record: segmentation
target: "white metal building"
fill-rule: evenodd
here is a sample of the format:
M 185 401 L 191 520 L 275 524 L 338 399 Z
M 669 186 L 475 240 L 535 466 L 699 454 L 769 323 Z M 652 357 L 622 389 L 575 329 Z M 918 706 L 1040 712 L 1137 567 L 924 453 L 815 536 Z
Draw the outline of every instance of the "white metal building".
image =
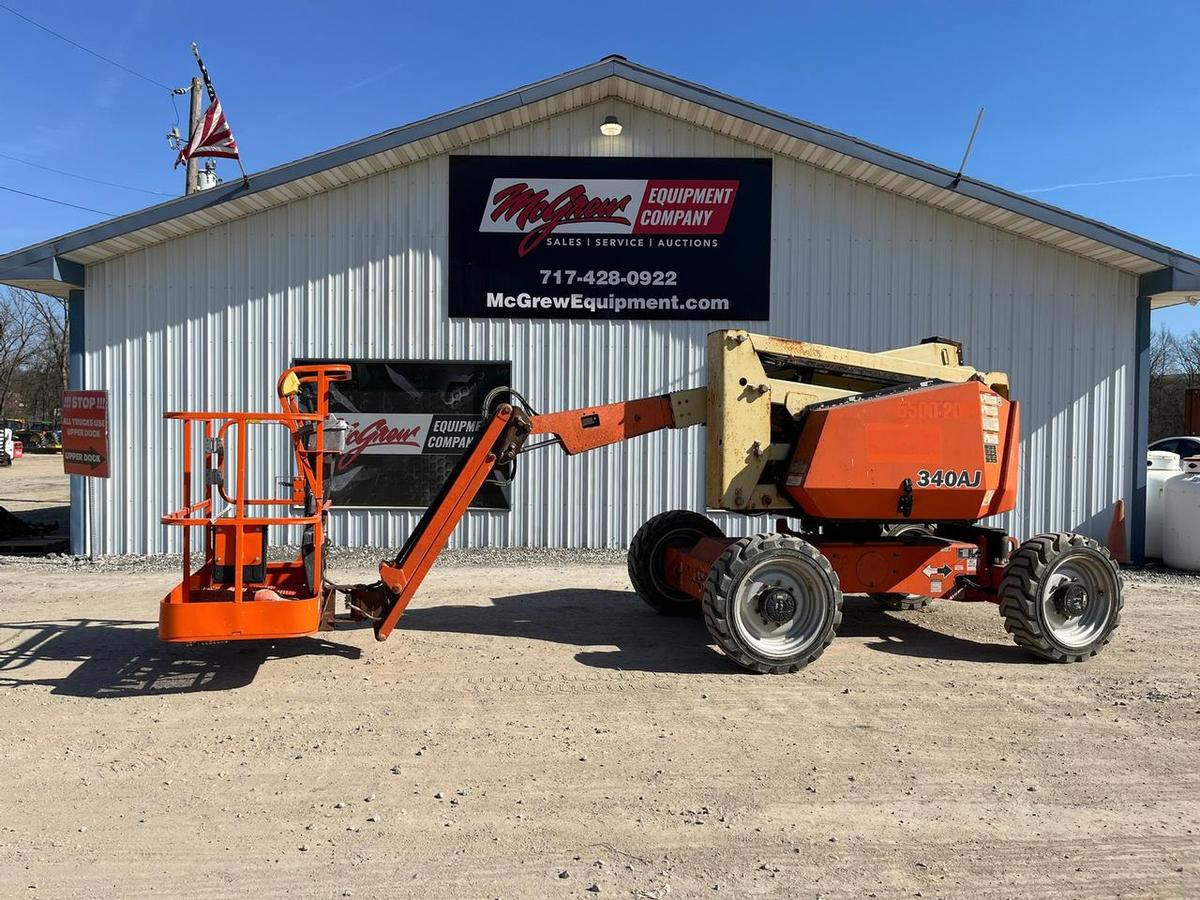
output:
M 177 501 L 178 434 L 160 418 L 169 409 L 271 409 L 276 375 L 296 357 L 453 358 L 512 360 L 514 385 L 544 411 L 618 400 L 699 384 L 703 378 L 705 334 L 740 322 L 450 319 L 446 299 L 448 174 L 450 154 L 598 157 L 771 157 L 770 322 L 752 323 L 751 330 L 870 350 L 910 344 L 935 333 L 964 342 L 969 365 L 1011 373 L 1014 397 L 1024 402 L 1020 507 L 1006 524 L 1018 536 L 1062 528 L 1105 537 L 1116 501 L 1124 499 L 1136 524 L 1143 501 L 1149 310 L 1200 293 L 1200 260 L 1113 228 L 611 56 L 578 70 L 260 174 L 106 222 L 0 257 L 0 281 L 70 298 L 72 386 L 111 390 L 112 478 L 72 480 L 72 534 L 75 552 L 152 554 L 177 550 L 179 534 L 158 521 Z M 543 451 L 523 466 L 511 513 L 472 512 L 454 539 L 461 545 L 621 546 L 650 515 L 669 508 L 703 506 L 703 433 L 665 432 L 574 459 Z M 334 513 L 333 539 L 346 544 L 397 545 L 415 522 L 419 510 L 359 509 Z M 286 448 L 279 441 L 261 459 L 260 480 L 288 470 Z M 598 125 L 612 114 L 625 126 L 619 137 L 602 136 Z M 1142 537 L 1134 525 L 1130 545 L 1138 556 Z

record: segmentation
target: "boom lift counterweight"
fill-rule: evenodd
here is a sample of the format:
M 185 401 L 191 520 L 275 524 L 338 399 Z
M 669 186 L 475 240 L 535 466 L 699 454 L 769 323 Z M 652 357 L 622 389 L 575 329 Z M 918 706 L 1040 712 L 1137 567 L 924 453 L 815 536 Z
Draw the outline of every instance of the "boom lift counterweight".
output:
M 629 549 L 629 575 L 638 594 L 665 614 L 702 609 L 710 634 L 726 654 L 748 670 L 792 672 L 820 656 L 840 623 L 843 592 L 871 594 L 888 608 L 914 608 L 936 598 L 995 601 L 1015 641 L 1046 660 L 1082 660 L 1098 652 L 1118 625 L 1122 600 L 1119 570 L 1102 546 L 1077 534 L 1039 535 L 1022 545 L 979 520 L 1013 510 L 1016 500 L 1019 412 L 1003 373 L 982 373 L 962 364 L 960 344 L 939 339 L 882 353 L 868 353 L 734 331 L 711 333 L 707 386 L 647 398 L 542 415 L 510 402 L 498 404 L 394 560 L 381 563 L 377 583 L 342 587 L 324 579 L 323 532 L 328 510 L 323 477 L 327 456 L 340 452 L 339 422 L 328 413 L 328 384 L 348 376 L 348 367 L 328 366 L 289 370 L 278 382 L 282 414 L 167 414 L 185 422 L 185 502 L 190 502 L 191 423 L 204 422 L 205 498 L 163 518 L 166 524 L 204 527 L 205 563 L 191 574 L 189 541 L 185 538 L 185 581 L 163 600 L 159 634 L 168 641 L 290 636 L 334 627 L 334 596 L 344 592 L 352 618 L 371 620 L 378 640 L 387 639 L 484 482 L 502 472 L 522 453 L 554 443 L 570 456 L 666 428 L 707 427 L 707 506 L 738 513 L 779 515 L 776 533 L 727 538 L 711 519 L 689 511 L 671 511 L 652 518 L 639 530 Z M 282 423 L 290 432 L 298 471 L 289 500 L 244 500 L 245 424 L 256 420 Z M 265 563 L 265 529 L 282 523 L 304 528 L 300 557 L 289 563 Z M 237 494 L 225 491 L 224 438 L 231 427 L 238 432 Z M 251 518 L 245 510 L 256 504 L 303 504 L 300 517 Z M 213 485 L 227 508 L 214 508 Z

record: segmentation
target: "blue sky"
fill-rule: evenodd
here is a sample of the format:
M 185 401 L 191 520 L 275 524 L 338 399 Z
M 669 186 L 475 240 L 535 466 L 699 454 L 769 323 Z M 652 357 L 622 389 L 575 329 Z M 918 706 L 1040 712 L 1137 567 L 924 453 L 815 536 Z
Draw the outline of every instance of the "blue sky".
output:
M 976 177 L 1200 255 L 1200 94 L 1193 55 L 1185 51 L 1200 39 L 1200 5 L 1193 3 L 1030 2 L 650 3 L 409 3 L 247 2 L 224 5 L 127 0 L 118 3 L 3 0 L 5 4 L 161 83 L 185 86 L 195 71 L 188 47 L 193 39 L 200 45 L 251 172 L 543 78 L 614 53 L 946 167 L 956 168 L 978 106 L 988 110 L 967 171 Z M 182 182 L 164 138 L 176 115 L 166 92 L 57 40 L 0 9 L 0 155 L 175 196 Z M 166 198 L 92 184 L 0 158 L 0 185 L 119 214 Z M 6 251 L 101 220 L 104 216 L 0 192 L 0 251 Z M 1200 307 L 1157 312 L 1155 322 L 1183 331 L 1200 328 Z M 234 164 L 222 162 L 223 177 L 236 177 Z

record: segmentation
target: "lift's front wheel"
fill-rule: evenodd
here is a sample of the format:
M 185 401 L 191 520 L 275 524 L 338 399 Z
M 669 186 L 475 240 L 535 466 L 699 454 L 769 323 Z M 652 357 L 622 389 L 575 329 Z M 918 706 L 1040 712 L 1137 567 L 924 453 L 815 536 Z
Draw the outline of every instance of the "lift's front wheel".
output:
M 693 612 L 699 607 L 694 597 L 668 584 L 664 577 L 664 553 L 669 548 L 690 549 L 701 539 L 711 537 L 719 538 L 724 536 L 719 526 L 705 516 L 691 511 L 677 510 L 662 513 L 653 517 L 643 524 L 630 543 L 627 560 L 629 578 L 635 590 L 646 603 L 661 613 L 675 615 Z
M 1077 534 L 1053 533 L 1039 535 L 1022 544 L 1009 561 L 999 588 L 1000 609 L 1006 628 L 1016 643 L 1040 657 L 1057 662 L 1078 662 L 1095 655 L 1107 643 L 1118 624 L 1123 601 L 1118 567 L 1105 548 L 1093 540 Z
M 703 609 L 708 631 L 723 651 L 745 669 L 762 673 L 794 672 L 817 659 L 832 640 L 842 614 L 842 596 L 838 579 L 827 558 L 811 545 L 791 535 L 761 534 L 737 540 L 715 561 L 704 586 Z

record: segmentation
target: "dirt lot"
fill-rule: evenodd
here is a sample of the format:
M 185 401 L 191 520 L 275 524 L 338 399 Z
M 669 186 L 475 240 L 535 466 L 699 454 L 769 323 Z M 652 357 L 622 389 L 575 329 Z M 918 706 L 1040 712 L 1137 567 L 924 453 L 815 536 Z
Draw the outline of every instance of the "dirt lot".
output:
M 1088 665 L 1063 667 L 1034 663 L 1008 642 L 993 607 L 944 603 L 927 612 L 883 613 L 865 598 L 849 598 L 840 637 L 817 665 L 795 676 L 765 678 L 741 674 L 713 649 L 700 621 L 660 619 L 632 594 L 618 556 L 460 554 L 437 569 L 391 641 L 381 645 L 363 628 L 291 643 L 166 647 L 154 635 L 155 604 L 176 577 L 167 560 L 88 564 L 0 561 L 0 757 L 8 763 L 0 772 L 0 894 L 7 896 L 221 896 L 249 890 L 261 895 L 456 897 L 673 896 L 875 897 L 1196 896 L 1200 888 L 1200 579 L 1150 574 L 1131 575 L 1124 623 L 1113 646 Z M 57 457 L 29 457 L 0 474 L 0 503 L 34 521 L 65 520 L 66 482 Z M 346 553 L 346 579 L 369 577 L 362 554 Z
M 1129 590 L 1124 625 L 1107 651 L 1089 664 L 1063 667 L 1032 662 L 1007 641 L 993 606 L 944 604 L 926 613 L 882 613 L 864 598 L 850 598 L 839 638 L 815 666 L 794 676 L 758 677 L 735 671 L 710 645 L 700 621 L 660 619 L 634 597 L 619 563 L 439 567 L 389 643 L 377 644 L 367 629 L 273 645 L 163 646 L 154 637 L 155 604 L 174 576 L 9 562 L 0 567 L 0 890 L 5 896 L 201 896 L 620 897 L 942 897 L 1197 896 L 1200 886 L 1200 582 L 1138 578 Z

